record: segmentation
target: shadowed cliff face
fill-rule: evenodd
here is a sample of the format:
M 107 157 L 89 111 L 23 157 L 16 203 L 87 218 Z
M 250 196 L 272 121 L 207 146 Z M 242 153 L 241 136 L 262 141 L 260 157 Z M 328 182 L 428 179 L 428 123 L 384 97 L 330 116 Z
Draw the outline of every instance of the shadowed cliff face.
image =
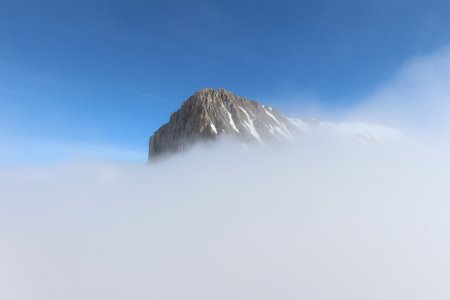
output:
M 206 141 L 214 140 L 223 135 L 233 137 L 245 143 L 262 143 L 274 140 L 290 138 L 299 133 L 299 129 L 273 108 L 261 105 L 255 101 L 251 101 L 233 94 L 223 89 L 216 90 L 212 89 L 204 89 L 197 92 L 183 103 L 182 107 L 170 116 L 170 121 L 157 130 L 149 140 L 149 160 L 162 155 L 177 152 L 200 140 Z

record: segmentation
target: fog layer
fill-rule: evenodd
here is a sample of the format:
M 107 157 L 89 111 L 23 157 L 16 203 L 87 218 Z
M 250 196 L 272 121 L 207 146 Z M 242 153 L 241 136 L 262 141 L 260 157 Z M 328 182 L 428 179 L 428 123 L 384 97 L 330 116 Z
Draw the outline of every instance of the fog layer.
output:
M 445 52 L 413 62 L 402 70 L 396 78 L 374 95 L 359 116 L 369 119 L 382 115 L 391 120 L 398 119 L 412 131 L 405 131 L 405 140 L 383 145 L 365 145 L 334 141 L 306 141 L 299 145 L 242 148 L 226 142 L 198 147 L 187 153 L 150 165 L 75 163 L 49 167 L 3 168 L 0 172 L 0 299 L 12 300 L 187 299 L 197 300 L 229 299 L 338 299 L 347 300 L 450 299 L 450 187 L 450 162 L 445 117 L 448 95 L 444 82 L 449 69 L 435 62 L 447 62 Z M 404 78 L 411 78 L 416 93 L 410 105 L 406 104 Z M 420 126 L 420 118 L 412 117 L 422 110 L 427 126 Z M 419 76 L 418 70 L 427 70 L 435 76 Z
M 24 300 L 91 299 L 441 299 L 449 299 L 450 242 L 449 191 L 450 165 L 446 155 L 424 147 L 419 150 L 404 146 L 386 148 L 309 145 L 261 149 L 228 148 L 224 144 L 210 149 L 198 149 L 186 155 L 151 166 L 76 164 L 52 168 L 2 171 L 0 177 L 0 298 Z

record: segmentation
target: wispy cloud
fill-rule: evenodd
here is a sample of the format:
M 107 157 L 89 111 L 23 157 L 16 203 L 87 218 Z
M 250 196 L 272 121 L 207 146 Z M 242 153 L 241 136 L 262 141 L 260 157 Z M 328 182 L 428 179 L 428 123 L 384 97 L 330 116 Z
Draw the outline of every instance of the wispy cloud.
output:
M 151 100 L 160 102 L 164 100 L 162 98 L 157 96 L 143 91 L 127 88 L 117 88 L 117 90 L 129 93 L 140 97 L 147 98 Z
M 450 112 L 450 46 L 446 46 L 433 53 L 412 59 L 403 66 L 396 74 L 393 78 L 389 79 L 370 96 L 362 102 L 363 104 L 350 114 L 351 116 L 365 119 L 369 119 L 419 131 L 424 135 L 437 134 L 441 135 L 449 132 L 450 126 L 449 116 Z

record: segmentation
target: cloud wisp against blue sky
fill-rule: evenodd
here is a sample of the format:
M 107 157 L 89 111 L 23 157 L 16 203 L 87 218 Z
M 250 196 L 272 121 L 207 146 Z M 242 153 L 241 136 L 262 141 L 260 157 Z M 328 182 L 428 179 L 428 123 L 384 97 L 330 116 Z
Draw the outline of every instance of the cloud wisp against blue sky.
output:
M 25 139 L 32 138 L 61 142 L 67 139 L 79 143 L 123 145 L 144 150 L 149 136 L 183 100 L 196 90 L 207 86 L 227 88 L 238 94 L 277 106 L 286 113 L 305 114 L 297 108 L 310 107 L 309 100 L 314 99 L 314 107 L 324 107 L 329 111 L 341 111 L 358 104 L 386 82 L 409 60 L 432 53 L 450 42 L 450 2 L 441 0 L 385 1 L 269 1 L 264 0 L 228 1 L 216 0 L 170 1 L 50 1 L 17 0 L 1 2 L 0 18 L 0 134 L 5 137 Z

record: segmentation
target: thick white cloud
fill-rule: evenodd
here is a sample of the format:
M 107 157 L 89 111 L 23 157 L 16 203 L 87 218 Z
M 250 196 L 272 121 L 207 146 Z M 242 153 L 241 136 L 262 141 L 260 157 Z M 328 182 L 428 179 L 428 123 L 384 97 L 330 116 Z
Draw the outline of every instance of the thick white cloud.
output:
M 401 146 L 385 148 L 308 145 L 261 149 L 237 149 L 223 144 L 211 149 L 199 148 L 186 155 L 150 166 L 94 164 L 2 171 L 0 177 L 0 299 L 11 299 L 225 299 L 449 299 L 450 232 L 448 179 L 450 175 L 449 160 L 441 153 L 423 148 L 419 151 Z

